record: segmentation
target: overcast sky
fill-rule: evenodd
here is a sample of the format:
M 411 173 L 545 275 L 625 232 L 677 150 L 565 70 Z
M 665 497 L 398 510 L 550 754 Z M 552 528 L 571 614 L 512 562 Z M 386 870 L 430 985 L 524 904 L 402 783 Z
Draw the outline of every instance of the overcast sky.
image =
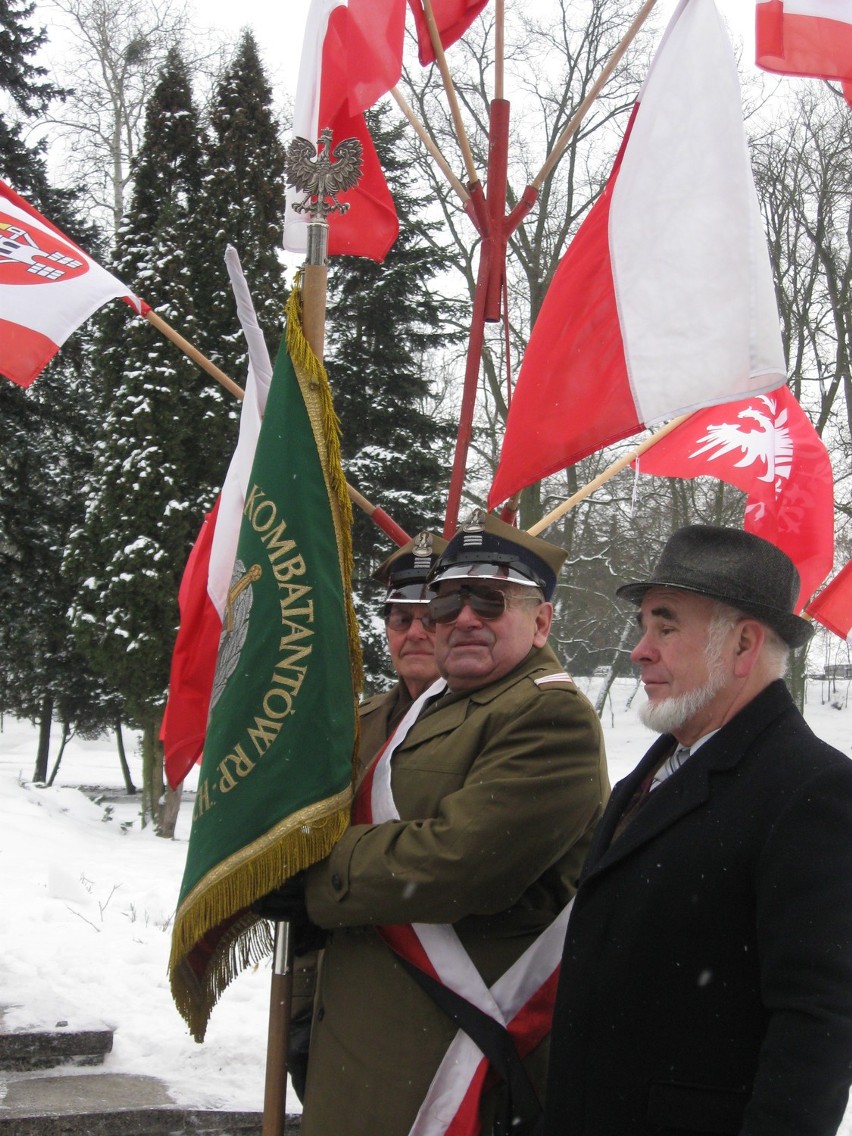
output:
M 304 26 L 309 0 L 287 0 L 275 5 L 266 0 L 194 0 L 198 24 L 204 27 L 216 27 L 232 36 L 246 25 L 252 29 L 272 74 L 293 94 L 299 62 Z M 754 5 L 752 0 L 716 0 L 718 8 L 726 21 L 733 36 L 742 39 L 744 63 L 754 63 Z M 659 23 L 662 29 L 676 6 L 677 0 L 658 0 Z M 640 0 L 630 0 L 631 9 L 640 10 Z

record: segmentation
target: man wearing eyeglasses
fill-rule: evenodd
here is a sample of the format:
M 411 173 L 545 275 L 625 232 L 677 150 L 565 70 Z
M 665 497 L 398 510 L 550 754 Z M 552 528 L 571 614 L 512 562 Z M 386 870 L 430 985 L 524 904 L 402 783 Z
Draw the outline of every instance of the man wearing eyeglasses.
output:
M 547 643 L 553 611 L 551 599 L 565 552 L 479 511 L 453 538 L 434 566 L 425 624 L 434 627 L 435 657 L 442 676 L 413 705 L 358 785 L 351 826 L 328 858 L 307 871 L 306 904 L 312 921 L 330 931 L 313 1028 L 302 1136 L 398 1136 L 445 1131 L 450 1124 L 481 1121 L 483 1134 L 501 1130 L 523 1136 L 538 1123 L 550 1017 L 566 909 L 608 788 L 600 726 L 590 704 L 578 691 Z
M 398 680 L 390 690 L 366 699 L 359 709 L 360 731 L 359 757 L 362 769 L 371 761 L 415 700 L 439 677 L 435 656 L 435 631 L 428 616 L 428 598 L 425 581 L 448 542 L 425 530 L 399 548 L 378 567 L 372 578 L 386 585 L 383 613 L 389 655 Z

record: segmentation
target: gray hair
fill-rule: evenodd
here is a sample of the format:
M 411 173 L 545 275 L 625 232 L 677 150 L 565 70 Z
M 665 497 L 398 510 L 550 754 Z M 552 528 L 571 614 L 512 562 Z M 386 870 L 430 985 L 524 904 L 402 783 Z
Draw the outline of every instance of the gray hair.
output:
M 764 628 L 765 636 L 763 651 L 772 679 L 783 678 L 787 670 L 791 648 L 774 629 L 755 616 L 751 615 L 721 601 L 717 601 L 709 620 L 707 650 L 708 656 L 712 657 L 724 635 L 741 619 L 755 619 Z

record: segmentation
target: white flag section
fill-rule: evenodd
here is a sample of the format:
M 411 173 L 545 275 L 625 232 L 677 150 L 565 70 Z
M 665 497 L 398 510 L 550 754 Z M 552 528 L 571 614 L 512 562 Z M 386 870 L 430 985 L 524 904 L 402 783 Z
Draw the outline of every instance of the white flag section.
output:
M 224 616 L 236 553 L 243 507 L 272 375 L 272 365 L 236 250 L 229 245 L 226 250 L 225 261 L 237 305 L 238 317 L 248 346 L 249 364 L 244 400 L 241 411 L 238 441 L 222 486 L 216 525 L 211 546 L 208 591 L 211 600 L 220 616 Z
M 141 314 L 146 306 L 121 281 L 101 267 L 42 216 L 4 182 L 0 181 L 0 373 L 21 386 L 29 386 L 70 335 L 103 304 L 114 298 L 124 298 Z
M 731 386 L 757 393 L 784 383 L 786 369 L 769 258 L 742 122 L 741 94 L 733 51 L 713 0 L 682 0 L 661 43 L 638 100 L 639 107 L 612 194 L 609 222 L 609 242 L 616 299 L 629 379 L 639 419 L 648 426 L 672 415 L 674 388 L 682 393 L 674 400 L 678 410 L 686 410 L 730 399 Z M 714 103 L 714 114 L 693 114 L 694 107 Z M 688 373 L 679 373 L 680 360 L 689 360 Z

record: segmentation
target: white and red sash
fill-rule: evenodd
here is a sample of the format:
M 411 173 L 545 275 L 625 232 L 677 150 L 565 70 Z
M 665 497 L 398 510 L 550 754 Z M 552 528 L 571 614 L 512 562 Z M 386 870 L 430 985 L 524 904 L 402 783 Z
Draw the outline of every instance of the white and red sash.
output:
M 479 1008 L 509 1031 L 521 1058 L 533 1050 L 550 1030 L 563 944 L 571 902 L 490 989 L 480 975 L 451 924 L 420 923 L 377 927 L 379 934 L 396 953 Z M 479 1132 L 479 1103 L 489 1070 L 489 1062 L 468 1035 L 459 1029 L 436 1073 L 408 1136 L 476 1136 Z M 372 764 L 360 784 L 352 812 L 353 823 L 377 823 L 400 819 L 391 790 L 391 764 L 393 755 L 426 704 L 445 691 L 446 683 L 441 678 L 414 702 Z

